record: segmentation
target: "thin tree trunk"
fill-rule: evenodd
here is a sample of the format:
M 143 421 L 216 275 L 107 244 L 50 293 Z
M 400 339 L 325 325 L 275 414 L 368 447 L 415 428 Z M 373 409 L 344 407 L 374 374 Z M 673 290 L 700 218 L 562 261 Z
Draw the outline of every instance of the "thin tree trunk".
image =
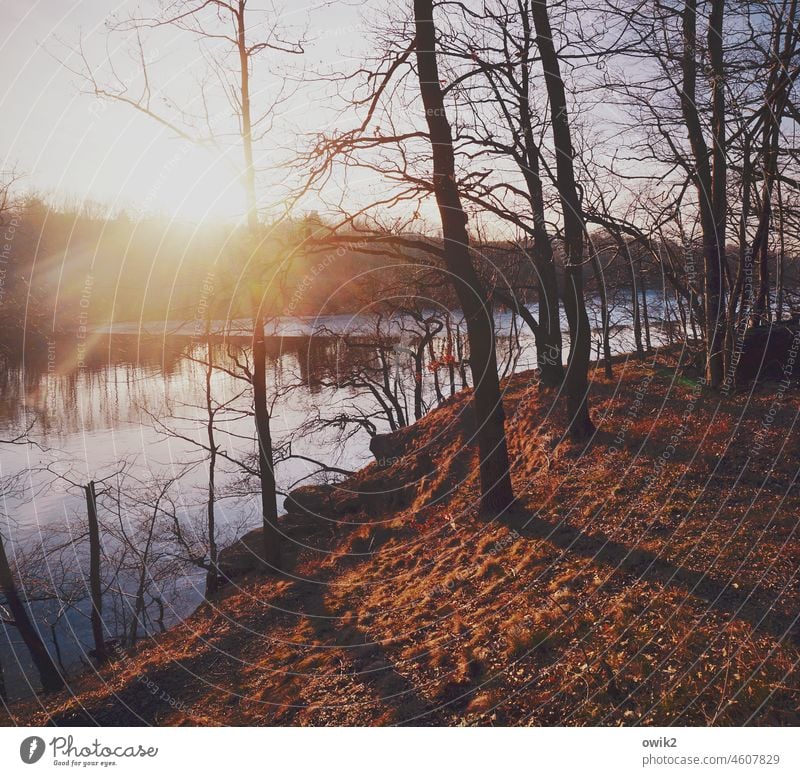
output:
M 414 352 L 413 363 L 414 367 L 413 374 L 414 387 L 413 385 L 414 413 L 415 421 L 419 421 L 423 416 L 424 412 L 423 407 L 423 367 L 425 344 L 423 339 L 418 344 Z
M 750 216 L 751 198 L 751 184 L 750 135 L 745 134 L 742 169 L 742 201 L 738 231 L 739 249 L 738 263 L 734 287 L 730 291 L 727 303 L 725 349 L 725 384 L 726 388 L 734 381 L 739 355 L 736 346 L 739 330 L 738 322 L 742 319 L 747 303 L 744 282 L 746 271 L 752 266 L 750 249 L 748 245 L 747 224 Z M 737 306 L 741 296 L 740 308 L 737 316 Z M 749 284 L 752 297 L 752 275 Z
M 546 0 L 534 0 L 530 7 L 550 105 L 552 130 L 556 157 L 556 183 L 561 203 L 564 226 L 565 261 L 565 286 L 562 297 L 570 331 L 570 349 L 564 381 L 569 417 L 568 432 L 573 439 L 585 439 L 593 433 L 594 427 L 589 415 L 588 400 L 588 371 L 591 354 L 591 334 L 583 288 L 583 248 L 584 226 L 573 161 L 573 151 L 564 84 L 561 76 L 559 58 L 555 48 Z
M 610 321 L 607 294 L 603 276 L 601 263 L 596 253 L 592 250 L 591 260 L 598 288 L 598 294 L 600 298 L 601 308 L 602 345 L 604 362 L 604 373 L 607 378 L 613 378 L 613 370 L 611 360 L 610 335 Z
M 774 175 L 774 169 L 777 159 L 777 145 L 779 138 L 776 130 L 776 137 L 772 137 L 771 122 L 767 121 L 764 130 L 763 153 L 764 177 L 760 207 L 760 215 L 752 252 L 754 258 L 758 265 L 759 282 L 753 310 L 752 325 L 757 326 L 768 323 L 770 319 L 770 278 L 769 255 L 769 232 L 772 214 L 772 194 Z
M 644 351 L 642 337 L 642 323 L 641 312 L 638 295 L 638 281 L 633 261 L 628 244 L 621 236 L 616 237 L 619 247 L 624 251 L 626 262 L 630 272 L 631 283 L 632 319 L 635 349 L 638 360 L 644 360 Z
M 445 399 L 441 389 L 441 384 L 439 376 L 438 368 L 432 370 L 434 389 L 437 399 L 437 404 L 442 404 Z M 428 343 L 428 348 L 430 363 L 436 363 L 436 357 L 433 338 L 431 338 Z
M 465 365 L 465 358 L 462 335 L 459 327 L 456 327 L 456 350 L 458 362 L 458 366 L 461 383 L 461 389 L 463 390 L 469 387 L 469 383 Z
M 474 386 L 473 403 L 478 439 L 481 492 L 481 512 L 485 515 L 498 515 L 512 504 L 513 496 L 506 441 L 504 415 L 498 375 L 493 315 L 484 286 L 475 269 L 471 256 L 466 214 L 463 209 L 455 178 L 455 160 L 451 128 L 445 110 L 436 54 L 436 30 L 434 25 L 432 0 L 415 0 L 416 50 L 419 83 L 427 121 L 433 156 L 433 187 L 442 225 L 445 261 L 465 316 L 470 350 L 470 364 Z
M 781 322 L 783 315 L 784 297 L 784 267 L 785 245 L 785 230 L 783 206 L 782 189 L 780 181 L 777 181 L 777 188 L 778 214 L 779 221 L 778 228 L 778 235 L 779 241 L 777 261 L 776 306 L 776 320 Z
M 639 263 L 639 283 L 641 298 L 641 312 L 645 338 L 645 348 L 647 353 L 651 352 L 652 347 L 647 296 L 647 292 L 646 277 L 643 270 L 642 261 L 640 256 Z
M 264 336 L 264 321 L 259 311 L 255 322 L 253 340 L 253 385 L 255 418 L 258 446 L 258 454 L 261 489 L 262 523 L 263 531 L 263 560 L 267 567 L 276 570 L 280 569 L 281 553 L 281 537 L 278 525 L 278 519 L 273 451 L 266 383 L 266 348 Z
M 139 622 L 139 617 L 142 616 L 142 623 L 146 635 L 146 618 L 145 595 L 147 589 L 150 572 L 150 553 L 154 542 L 161 500 L 165 495 L 165 487 L 160 493 L 154 504 L 144 548 L 139 557 L 140 564 L 139 577 L 129 634 L 129 646 L 134 646 L 138 637 L 137 631 Z
M 662 278 L 663 283 L 662 288 L 662 297 L 664 304 L 665 320 L 664 325 L 667 335 L 667 342 L 670 347 L 674 343 L 675 335 L 675 326 L 673 325 L 672 312 L 670 298 L 667 293 L 666 281 Z
M 42 688 L 45 693 L 55 692 L 64 688 L 66 682 L 51 657 L 39 633 L 33 623 L 23 602 L 20 597 L 13 577 L 2 537 L 0 537 L 0 591 L 5 597 L 12 620 L 29 652 L 39 675 Z
M 57 623 L 50 624 L 51 639 L 56 656 L 57 663 L 63 675 L 66 675 L 66 667 L 63 661 L 63 657 L 58 638 L 57 629 Z
M 726 239 L 727 195 L 727 148 L 725 98 L 725 75 L 723 51 L 725 0 L 712 0 L 707 36 L 711 71 L 712 126 L 712 210 L 714 225 L 714 239 L 711 257 L 711 272 L 707 268 L 706 311 L 706 322 L 711 332 L 710 341 L 708 375 L 712 386 L 719 387 L 724 383 L 724 364 L 726 323 L 725 278 L 727 274 Z
M 544 199 L 540 170 L 539 151 L 534 134 L 530 108 L 531 75 L 527 55 L 521 62 L 522 93 L 524 98 L 520 101 L 520 113 L 525 148 L 525 165 L 523 172 L 530 199 L 533 222 L 533 238 L 534 260 L 539 288 L 539 328 L 536 334 L 537 359 L 542 384 L 549 387 L 558 387 L 564 380 L 560 315 L 555 259 L 546 226 Z M 530 48 L 532 32 L 527 14 L 522 12 L 523 38 L 526 51 Z
M 454 396 L 456 392 L 456 382 L 455 378 L 456 366 L 456 357 L 453 340 L 453 330 L 451 318 L 448 312 L 445 319 L 447 339 L 447 351 L 448 373 L 450 388 L 450 397 Z
M 215 487 L 217 448 L 215 439 L 214 418 L 214 412 L 212 402 L 213 353 L 210 328 L 210 321 L 207 317 L 206 324 L 206 352 L 205 391 L 207 418 L 206 432 L 209 450 L 207 503 L 207 529 L 209 548 L 209 566 L 206 578 L 206 597 L 212 595 L 219 588 L 218 550 L 216 538 L 215 515 L 215 509 L 216 491 Z
M 697 64 L 697 0 L 686 0 L 682 14 L 683 48 L 682 64 L 683 78 L 681 105 L 695 164 L 695 180 L 703 239 L 705 286 L 704 290 L 706 339 L 706 376 L 711 387 L 720 387 L 724 379 L 725 316 L 724 283 L 726 180 L 724 92 L 724 73 L 722 55 L 723 0 L 713 0 L 709 22 L 708 41 L 712 83 L 712 123 L 713 147 L 710 153 L 705 140 L 696 102 Z M 713 170 L 709 161 L 713 158 Z
M 771 311 L 769 256 L 769 232 L 772 215 L 772 199 L 774 187 L 778 177 L 778 161 L 780 149 L 781 118 L 784 114 L 794 77 L 789 74 L 789 66 L 796 48 L 798 38 L 795 18 L 797 14 L 797 0 L 792 0 L 788 7 L 784 42 L 781 46 L 781 34 L 783 30 L 779 21 L 775 22 L 772 46 L 772 60 L 769 78 L 765 90 L 765 100 L 762 108 L 763 130 L 762 164 L 764 176 L 759 223 L 753 248 L 753 256 L 759 260 L 759 287 L 753 311 L 753 325 L 769 323 L 772 318 Z
M 259 453 L 258 457 L 262 507 L 263 543 L 263 561 L 266 567 L 275 570 L 280 567 L 280 535 L 277 525 L 277 507 L 274 471 L 274 462 L 266 381 L 266 346 L 264 334 L 264 315 L 262 307 L 263 299 L 258 299 L 255 304 L 254 328 L 252 344 L 253 350 L 253 391 L 255 422 Z M 248 229 L 254 246 L 258 244 L 259 228 L 253 147 L 249 70 L 249 53 L 246 40 L 245 0 L 239 0 L 236 17 L 239 64 L 243 152 L 244 156 L 244 188 L 246 196 Z
M 92 481 L 84 488 L 87 508 L 90 565 L 89 572 L 91 607 L 90 619 L 94 643 L 94 657 L 99 664 L 106 662 L 108 657 L 105 645 L 105 638 L 102 614 L 101 554 L 95 483 Z
M 167 629 L 164 622 L 165 612 L 165 608 L 163 600 L 161 597 L 153 597 L 153 602 L 156 603 L 157 608 L 158 612 L 158 617 L 154 619 L 158 626 L 161 633 L 165 633 Z

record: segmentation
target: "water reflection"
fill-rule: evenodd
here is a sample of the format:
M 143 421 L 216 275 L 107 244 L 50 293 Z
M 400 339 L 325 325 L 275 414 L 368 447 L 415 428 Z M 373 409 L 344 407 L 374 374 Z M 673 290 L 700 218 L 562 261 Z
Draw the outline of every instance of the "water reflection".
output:
M 173 499 L 183 525 L 190 526 L 202 516 L 207 483 L 203 445 L 206 347 L 194 333 L 178 332 L 167 324 L 150 327 L 150 333 L 136 330 L 54 339 L 42 350 L 7 355 L 0 371 L 0 435 L 9 439 L 28 427 L 32 443 L 0 449 L 4 479 L 20 473 L 23 489 L 5 498 L 5 516 L 1 529 L 13 556 L 23 558 L 29 550 L 57 536 L 70 536 L 85 517 L 85 505 L 75 485 L 102 478 L 121 466 L 139 483 L 175 481 Z M 355 470 L 370 460 L 368 428 L 381 433 L 392 425 L 363 380 L 389 385 L 404 422 L 412 422 L 417 407 L 430 408 L 464 382 L 454 375 L 465 355 L 453 345 L 453 332 L 433 337 L 424 354 L 425 369 L 414 363 L 414 340 L 404 322 L 396 329 L 377 330 L 374 322 L 339 316 L 325 320 L 281 322 L 268 341 L 268 384 L 273 392 L 272 429 L 279 455 L 275 477 L 282 492 L 317 471 L 308 458 L 345 469 Z M 218 528 L 222 546 L 261 521 L 257 490 L 233 461 L 254 457 L 250 388 L 244 377 L 251 363 L 246 332 L 219 331 L 210 345 L 214 367 L 212 390 L 217 406 L 218 445 L 226 452 L 218 473 Z M 155 630 L 187 614 L 202 598 L 204 575 L 185 567 L 177 579 L 153 584 L 143 618 L 143 629 Z M 37 611 L 39 621 L 51 623 L 53 632 L 41 634 L 49 645 L 56 635 L 65 662 L 71 669 L 80 664 L 90 642 L 85 603 L 79 603 L 70 614 Z M 497 322 L 499 363 L 503 371 L 521 371 L 535 367 L 535 343 L 524 328 L 516 330 L 509 314 L 499 314 Z M 27 657 L 13 628 L 7 630 L 0 652 L 11 694 L 25 694 Z M 613 351 L 629 351 L 633 343 L 623 310 L 614 322 Z M 135 578 L 127 571 L 116 578 L 120 598 L 112 599 L 124 621 L 127 594 Z M 75 586 L 82 586 L 83 548 L 74 549 Z M 147 513 L 127 505 L 119 519 L 139 523 Z M 335 419 L 359 415 L 368 421 L 345 428 Z

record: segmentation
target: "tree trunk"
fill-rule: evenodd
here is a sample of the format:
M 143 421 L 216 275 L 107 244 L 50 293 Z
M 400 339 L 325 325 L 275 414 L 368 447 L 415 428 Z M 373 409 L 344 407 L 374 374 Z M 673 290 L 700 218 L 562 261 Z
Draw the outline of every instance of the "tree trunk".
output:
M 539 331 L 536 340 L 537 360 L 542 384 L 552 388 L 560 386 L 564 379 L 563 350 L 557 277 L 550 249 L 550 259 L 537 260 L 539 295 L 538 313 L 539 319 Z
M 106 662 L 108 658 L 105 646 L 105 639 L 102 615 L 101 555 L 100 539 L 96 497 L 95 483 L 92 481 L 84 488 L 87 508 L 90 563 L 89 574 L 91 605 L 91 625 L 94 643 L 94 657 L 99 664 Z
M 683 46 L 682 64 L 683 78 L 681 105 L 695 164 L 695 186 L 697 191 L 703 242 L 705 285 L 704 289 L 706 350 L 706 377 L 711 387 L 720 387 L 724 381 L 725 299 L 724 291 L 726 179 L 724 91 L 724 74 L 722 58 L 722 46 L 723 0 L 713 0 L 708 33 L 709 54 L 712 77 L 712 122 L 713 148 L 710 154 L 704 137 L 696 103 L 697 64 L 696 60 L 697 42 L 697 0 L 686 0 L 682 16 Z M 713 170 L 708 159 L 713 158 Z
M 725 0 L 712 0 L 707 37 L 711 70 L 712 92 L 712 149 L 713 171 L 712 188 L 713 244 L 710 251 L 710 264 L 706 272 L 706 320 L 710 333 L 708 377 L 712 387 L 722 386 L 724 379 L 725 334 L 725 278 L 727 273 L 726 242 L 727 195 L 727 148 L 725 102 L 725 75 L 723 55 L 723 29 Z
M 640 256 L 639 265 L 639 283 L 641 298 L 641 313 L 644 330 L 645 340 L 644 338 L 646 352 L 649 353 L 652 347 L 647 296 L 647 290 L 645 274 L 644 274 L 642 261 Z
M 442 392 L 438 368 L 432 370 L 432 374 L 435 394 L 437 399 L 437 404 L 441 404 L 446 400 Z M 432 364 L 437 362 L 434 346 L 434 341 L 432 337 L 428 343 L 428 356 Z M 441 326 L 439 330 L 441 332 Z
M 281 550 L 281 537 L 278 527 L 278 518 L 274 469 L 274 463 L 266 382 L 266 348 L 264 336 L 264 320 L 259 311 L 254 325 L 253 344 L 253 386 L 255 418 L 258 446 L 258 455 L 261 486 L 262 519 L 263 533 L 263 562 L 273 570 L 280 570 Z
M 206 431 L 209 450 L 207 504 L 207 529 L 209 548 L 209 565 L 206 577 L 206 597 L 212 595 L 219 588 L 218 549 L 216 539 L 215 513 L 216 490 L 215 485 L 217 449 L 215 438 L 214 417 L 212 397 L 213 353 L 210 328 L 210 320 L 206 319 L 206 352 L 205 391 L 207 418 L 207 426 Z
M 603 351 L 604 367 L 604 373 L 607 378 L 613 378 L 613 370 L 611 360 L 610 333 L 610 321 L 607 294 L 600 260 L 596 253 L 592 250 L 591 260 L 598 288 L 598 294 L 600 298 L 601 310 L 602 346 Z
M 30 617 L 26 608 L 18 593 L 5 549 L 2 537 L 0 537 L 0 591 L 5 597 L 12 620 L 29 652 L 39 675 L 43 691 L 47 693 L 59 691 L 65 687 L 65 681 L 51 657 Z
M 772 42 L 770 75 L 765 88 L 765 100 L 762 108 L 763 126 L 762 167 L 764 177 L 759 222 L 752 253 L 759 262 L 759 286 L 753 313 L 753 325 L 767 324 L 772 319 L 771 306 L 769 257 L 769 233 L 772 214 L 772 197 L 778 173 L 781 133 L 781 122 L 790 94 L 790 90 L 796 76 L 790 75 L 789 66 L 796 51 L 798 37 L 796 29 L 797 1 L 793 1 L 782 9 L 787 11 L 784 44 L 780 44 L 783 31 L 782 18 L 775 22 Z
M 564 225 L 565 263 L 565 279 L 562 297 L 570 331 L 570 349 L 564 382 L 569 416 L 568 432 L 573 439 L 580 440 L 588 437 L 595 431 L 588 409 L 588 371 L 591 354 L 591 333 L 583 289 L 583 248 L 584 226 L 573 161 L 573 151 L 564 84 L 560 72 L 560 64 L 553 40 L 546 0 L 534 0 L 530 5 L 550 106 L 553 138 L 556 156 L 556 184 L 561 204 Z
M 66 667 L 63 661 L 63 657 L 58 638 L 57 627 L 57 623 L 52 623 L 50 626 L 51 639 L 56 656 L 57 663 L 63 675 L 66 675 Z
M 420 421 L 424 414 L 423 405 L 423 372 L 424 348 L 423 339 L 417 346 L 414 352 L 413 361 L 413 378 L 414 384 L 413 389 L 414 411 L 415 421 Z
M 263 561 L 266 567 L 280 568 L 280 534 L 277 527 L 277 507 L 274 472 L 274 462 L 266 381 L 266 346 L 264 334 L 264 314 L 262 308 L 262 298 L 255 301 L 254 329 L 252 342 L 253 352 L 253 392 L 256 433 L 259 450 L 259 472 L 262 506 L 263 542 Z M 240 64 L 240 87 L 243 149 L 244 161 L 244 188 L 246 196 L 248 226 L 254 246 L 258 244 L 259 230 L 253 147 L 249 71 L 250 54 L 247 47 L 246 36 L 245 2 L 239 0 L 236 16 L 237 42 Z
M 455 395 L 456 391 L 456 381 L 455 377 L 456 367 L 456 356 L 453 339 L 453 330 L 451 318 L 448 311 L 445 319 L 447 342 L 446 348 L 449 383 L 451 397 Z
M 725 356 L 725 373 L 724 384 L 727 390 L 733 382 L 740 353 L 737 351 L 736 344 L 739 337 L 739 328 L 737 314 L 737 303 L 742 297 L 738 316 L 742 317 L 749 302 L 746 298 L 748 294 L 744 286 L 745 273 L 751 256 L 748 244 L 747 228 L 751 207 L 751 182 L 750 135 L 745 134 L 742 167 L 741 206 L 738 235 L 739 247 L 739 254 L 737 270 L 734 286 L 729 292 L 726 315 Z M 751 277 L 750 282 L 750 296 L 752 296 Z
M 640 360 L 644 360 L 644 350 L 642 338 L 642 324 L 641 313 L 638 295 L 638 287 L 639 283 L 635 269 L 633 259 L 630 253 L 630 249 L 625 239 L 618 235 L 615 235 L 616 240 L 619 247 L 624 254 L 627 265 L 629 269 L 631 282 L 632 320 L 636 357 Z
M 684 304 L 680 294 L 676 289 L 674 294 L 679 317 L 680 319 L 682 335 L 684 344 L 686 344 L 689 340 L 689 322 Z
M 781 321 L 783 316 L 784 280 L 785 233 L 785 229 L 783 203 L 781 183 L 777 181 L 777 196 L 779 220 L 778 231 L 779 246 L 778 247 L 778 255 L 776 261 L 776 271 L 777 275 L 776 286 L 776 320 Z
M 543 189 L 540 170 L 539 150 L 534 133 L 530 109 L 531 74 L 527 56 L 521 61 L 522 95 L 520 102 L 520 113 L 524 142 L 525 164 L 522 170 L 529 196 L 533 220 L 533 252 L 539 290 L 539 328 L 536 334 L 537 359 L 542 384 L 548 387 L 557 387 L 564 381 L 560 316 L 556 270 L 552 246 L 546 226 Z M 532 33 L 527 15 L 522 13 L 522 21 L 525 50 L 529 50 Z
M 480 459 L 481 513 L 488 516 L 499 514 L 512 504 L 513 496 L 505 432 L 504 415 L 498 375 L 493 315 L 484 286 L 475 269 L 472 259 L 465 215 L 455 179 L 455 160 L 451 127 L 447 118 L 439 75 L 436 51 L 436 31 L 433 19 L 433 0 L 415 0 L 414 9 L 416 20 L 416 52 L 419 82 L 433 154 L 433 188 L 442 224 L 445 261 L 465 316 L 470 350 L 469 356 L 474 386 L 473 401 Z

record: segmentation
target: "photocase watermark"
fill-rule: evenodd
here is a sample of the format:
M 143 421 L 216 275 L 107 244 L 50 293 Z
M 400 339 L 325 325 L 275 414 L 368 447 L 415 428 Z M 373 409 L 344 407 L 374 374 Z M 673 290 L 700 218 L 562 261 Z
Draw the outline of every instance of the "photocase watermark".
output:
M 52 417 L 56 417 L 57 409 L 57 345 L 55 340 L 49 339 L 47 343 L 47 368 L 45 380 L 46 382 L 46 402 L 48 414 Z
M 53 737 L 47 744 L 40 736 L 30 736 L 25 738 L 20 745 L 20 758 L 24 764 L 35 764 L 44 757 L 49 748 L 53 766 L 66 767 L 84 767 L 93 765 L 114 766 L 117 759 L 151 759 L 156 757 L 159 751 L 158 747 L 147 747 L 142 744 L 108 745 L 97 738 L 87 744 L 77 743 L 73 735 Z
M 195 313 L 194 324 L 194 330 L 192 338 L 195 343 L 200 340 L 205 338 L 206 328 L 209 322 L 209 304 L 215 290 L 216 273 L 213 268 L 207 272 L 200 289 L 200 295 Z M 209 329 L 208 334 L 212 334 Z
M 138 673 L 136 677 L 136 681 L 144 686 L 147 691 L 162 702 L 171 709 L 188 714 L 194 713 L 191 707 L 183 701 L 175 697 L 168 692 L 157 682 L 149 677 L 144 673 Z M 115 663 L 123 666 L 131 664 L 131 658 L 129 654 L 121 649 L 118 645 L 114 645 L 111 653 Z
M 723 395 L 728 395 L 734 384 L 737 369 L 744 351 L 744 345 L 747 332 L 746 319 L 743 319 L 736 328 L 736 333 L 731 354 L 730 362 L 726 370 L 721 389 Z M 753 267 L 753 248 L 748 246 L 743 263 L 743 298 L 747 300 L 748 305 L 752 307 L 754 300 Z
M 647 492 L 661 477 L 667 465 L 672 458 L 689 429 L 689 421 L 693 415 L 707 380 L 701 376 L 694 385 L 679 423 L 669 438 L 668 443 L 656 459 L 653 465 L 653 470 L 644 478 L 643 483 L 642 493 Z
M 627 411 L 613 442 L 608 451 L 611 454 L 618 452 L 623 445 L 628 431 L 639 416 L 644 399 L 653 380 L 653 375 L 648 374 L 643 377 L 634 393 L 634 399 Z
M 406 460 L 407 456 L 390 456 L 388 457 L 378 457 L 375 459 L 377 464 L 379 468 L 387 468 L 393 466 Z
M 288 304 L 285 308 L 283 313 L 286 318 L 294 315 L 302 300 L 316 278 L 339 259 L 344 258 L 349 251 L 363 250 L 367 245 L 367 240 L 362 240 L 344 242 L 333 251 L 326 254 L 323 259 L 310 268 L 297 285 Z
M 0 249 L 0 306 L 4 301 L 6 293 L 8 266 L 11 260 L 12 249 L 17 230 L 21 223 L 22 219 L 20 213 L 14 213 L 5 227 L 3 234 L 3 238 L 2 249 Z
M 784 376 L 778 385 L 775 396 L 762 421 L 761 427 L 755 434 L 751 448 L 751 456 L 756 455 L 763 449 L 766 439 L 774 423 L 778 410 L 782 404 L 786 392 L 790 388 L 795 366 L 798 360 L 798 351 L 800 351 L 800 331 L 794 334 L 783 371 Z
M 44 739 L 37 736 L 29 736 L 23 740 L 20 746 L 20 757 L 23 762 L 27 764 L 33 764 L 39 761 L 44 754 L 46 746 Z
M 79 299 L 79 309 L 76 334 L 76 361 L 78 369 L 82 371 L 85 367 L 86 351 L 86 342 L 90 333 L 89 312 L 95 279 L 91 273 L 87 273 Z

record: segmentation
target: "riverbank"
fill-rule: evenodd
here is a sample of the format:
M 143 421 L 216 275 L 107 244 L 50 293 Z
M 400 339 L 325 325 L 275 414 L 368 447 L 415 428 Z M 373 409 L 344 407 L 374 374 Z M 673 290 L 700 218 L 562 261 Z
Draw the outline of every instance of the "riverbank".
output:
M 797 392 L 771 383 L 724 397 L 705 390 L 698 378 L 677 372 L 673 356 L 644 363 L 619 358 L 613 380 L 593 372 L 592 412 L 599 431 L 587 448 L 563 440 L 563 401 L 536 386 L 531 373 L 514 374 L 505 383 L 505 407 L 519 508 L 513 519 L 488 523 L 476 517 L 477 478 L 470 436 L 469 394 L 462 392 L 414 425 L 385 440 L 384 456 L 333 489 L 306 489 L 296 496 L 284 524 L 293 546 L 287 554 L 292 573 L 268 580 L 253 570 L 247 542 L 257 546 L 257 534 L 226 555 L 232 582 L 188 620 L 93 675 L 76 678 L 70 694 L 12 706 L 10 722 L 29 724 L 175 725 L 392 724 L 682 725 L 800 724 L 799 542 Z

